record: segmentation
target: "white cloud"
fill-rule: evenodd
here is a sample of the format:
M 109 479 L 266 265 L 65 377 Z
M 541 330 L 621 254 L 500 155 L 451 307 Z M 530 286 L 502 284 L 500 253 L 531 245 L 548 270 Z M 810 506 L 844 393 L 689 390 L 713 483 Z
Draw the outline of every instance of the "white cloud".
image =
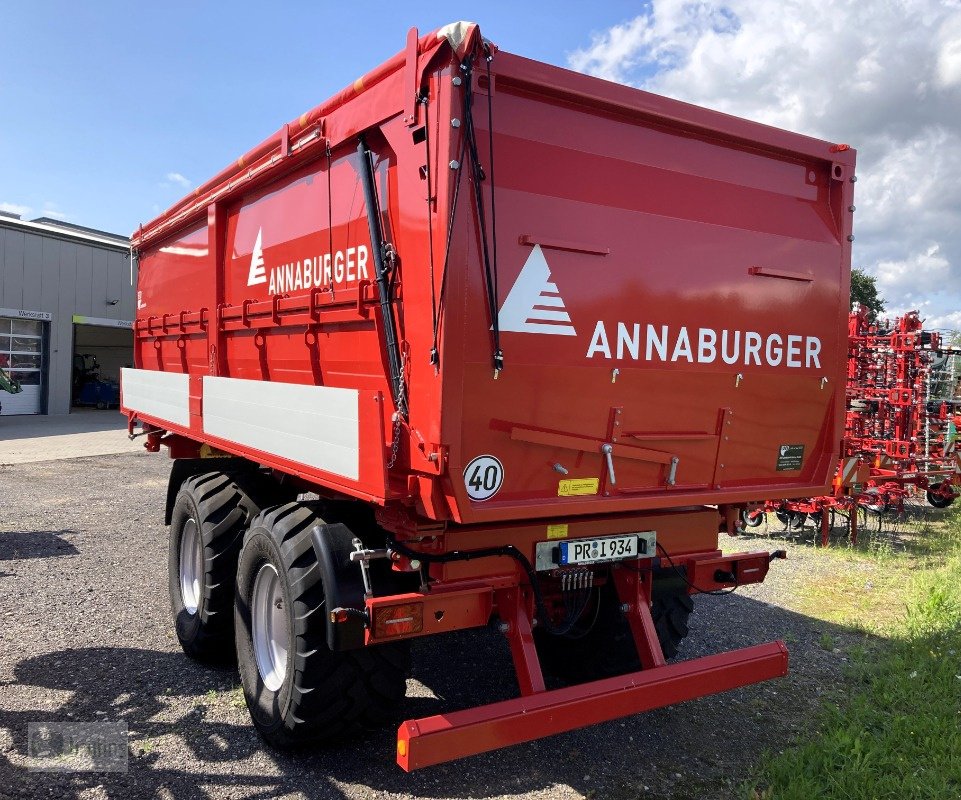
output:
M 961 83 L 961 15 L 956 14 L 946 19 L 939 32 L 938 69 L 938 77 L 942 86 L 946 87 L 955 86 Z
M 176 185 L 183 189 L 188 189 L 193 185 L 191 181 L 183 175 L 177 172 L 170 172 L 166 174 L 166 183 L 162 184 L 165 188 L 169 186 Z
M 961 311 L 957 311 L 934 317 L 928 317 L 925 321 L 925 328 L 932 330 L 936 330 L 952 332 L 961 331 Z
M 956 293 L 952 286 L 951 266 L 940 250 L 939 245 L 932 243 L 920 252 L 911 253 L 898 260 L 881 260 L 874 265 L 873 271 L 877 278 L 879 293 L 888 300 L 886 314 L 893 316 L 912 310 L 919 310 L 928 327 L 940 327 L 932 322 L 948 315 L 951 309 L 951 295 Z
M 650 44 L 648 17 L 640 16 L 628 22 L 614 26 L 603 34 L 595 34 L 590 48 L 574 52 L 569 58 L 569 64 L 574 69 L 613 81 L 628 82 L 627 75 L 632 69 L 642 63 L 649 64 L 652 58 L 644 58 L 644 49 Z
M 829 5 L 813 0 L 697 0 L 654 0 L 645 13 L 594 36 L 590 45 L 569 55 L 572 68 L 729 113 L 856 147 L 858 152 L 854 262 L 879 277 L 879 289 L 894 313 L 916 307 L 934 328 L 961 318 L 961 0 L 916 0 L 881 4 L 839 0 Z
M 41 208 L 38 212 L 31 206 L 23 204 L 4 202 L 0 202 L 0 211 L 19 215 L 23 219 L 38 217 L 45 217 L 62 220 L 68 220 L 73 216 L 62 211 L 59 205 L 51 201 L 44 201 Z
M 51 201 L 45 201 L 41 210 L 39 216 L 62 220 L 68 220 L 73 216 L 62 211 L 59 205 Z
M 0 202 L 0 211 L 21 216 L 24 217 L 28 215 L 32 212 L 32 208 L 25 205 L 7 202 Z

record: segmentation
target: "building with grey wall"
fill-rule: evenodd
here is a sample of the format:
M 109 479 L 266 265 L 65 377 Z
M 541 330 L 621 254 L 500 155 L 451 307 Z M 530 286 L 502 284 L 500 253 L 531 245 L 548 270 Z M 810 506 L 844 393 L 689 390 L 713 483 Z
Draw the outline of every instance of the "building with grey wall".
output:
M 0 212 L 0 366 L 23 386 L 19 394 L 0 393 L 0 414 L 66 414 L 81 403 L 90 406 L 111 405 L 120 368 L 132 364 L 132 322 L 136 315 L 136 265 L 130 258 L 129 241 L 125 237 L 44 218 L 28 221 Z

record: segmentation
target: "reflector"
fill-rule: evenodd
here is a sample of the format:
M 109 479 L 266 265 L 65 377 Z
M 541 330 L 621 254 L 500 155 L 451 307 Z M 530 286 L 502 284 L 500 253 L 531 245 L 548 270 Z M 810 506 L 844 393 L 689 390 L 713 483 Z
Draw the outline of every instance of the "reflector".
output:
M 390 606 L 376 608 L 374 612 L 373 627 L 373 639 L 380 639 L 407 634 L 420 633 L 423 628 L 423 605 L 418 603 Z

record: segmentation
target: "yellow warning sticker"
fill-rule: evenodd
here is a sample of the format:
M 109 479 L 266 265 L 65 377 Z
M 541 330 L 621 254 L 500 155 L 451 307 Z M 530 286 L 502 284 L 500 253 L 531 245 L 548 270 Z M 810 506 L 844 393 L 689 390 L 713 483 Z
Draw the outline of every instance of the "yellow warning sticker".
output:
M 568 524 L 553 524 L 547 526 L 547 540 L 565 538 L 568 536 Z
M 570 496 L 593 495 L 598 493 L 599 487 L 599 478 L 587 478 L 560 480 L 558 486 L 558 496 Z

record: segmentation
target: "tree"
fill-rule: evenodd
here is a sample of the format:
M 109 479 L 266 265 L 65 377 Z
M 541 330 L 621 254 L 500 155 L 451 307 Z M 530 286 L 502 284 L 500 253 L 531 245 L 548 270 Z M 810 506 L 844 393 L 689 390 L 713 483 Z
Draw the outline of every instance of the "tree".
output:
M 850 302 L 852 307 L 855 302 L 869 309 L 869 318 L 873 321 L 885 308 L 885 300 L 879 296 L 876 283 L 878 279 L 859 268 L 853 268 L 851 272 L 851 293 Z

